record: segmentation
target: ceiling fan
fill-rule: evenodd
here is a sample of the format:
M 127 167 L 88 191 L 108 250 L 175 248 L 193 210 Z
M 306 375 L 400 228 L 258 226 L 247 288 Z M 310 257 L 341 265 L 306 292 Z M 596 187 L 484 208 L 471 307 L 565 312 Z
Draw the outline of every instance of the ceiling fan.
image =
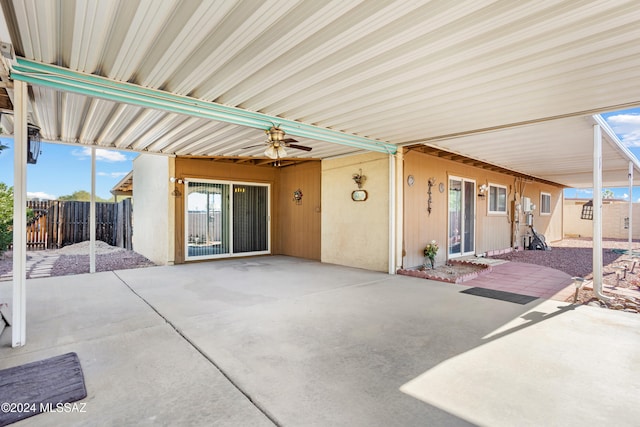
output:
M 291 138 L 285 138 L 285 132 L 276 126 L 274 126 L 264 132 L 268 135 L 268 139 L 265 143 L 267 147 L 264 153 L 267 157 L 277 160 L 287 156 L 287 153 L 284 147 L 297 149 L 305 151 L 311 151 L 312 147 L 305 146 L 297 144 L 293 144 L 298 141 Z M 245 149 L 253 148 L 264 144 L 262 144 L 245 147 L 243 148 Z

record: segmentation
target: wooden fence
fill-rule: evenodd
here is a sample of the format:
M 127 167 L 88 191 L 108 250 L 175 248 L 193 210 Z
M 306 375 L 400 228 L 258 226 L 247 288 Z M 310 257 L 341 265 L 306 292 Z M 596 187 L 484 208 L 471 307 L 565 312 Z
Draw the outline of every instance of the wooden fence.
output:
M 27 229 L 27 248 L 31 250 L 60 248 L 64 246 L 85 241 L 90 239 L 89 216 L 90 202 L 68 201 L 52 200 L 54 201 L 27 201 L 27 208 L 32 210 L 33 215 L 28 222 Z M 100 240 L 114 246 L 132 249 L 132 206 L 131 199 L 126 199 L 118 203 L 96 203 L 96 240 Z

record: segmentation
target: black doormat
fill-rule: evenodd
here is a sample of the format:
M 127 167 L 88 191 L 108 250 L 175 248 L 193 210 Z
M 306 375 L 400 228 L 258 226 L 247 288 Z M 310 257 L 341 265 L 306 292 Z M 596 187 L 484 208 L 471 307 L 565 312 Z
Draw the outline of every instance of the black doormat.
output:
M 518 294 L 504 291 L 490 289 L 474 287 L 459 292 L 462 293 L 478 296 L 500 300 L 519 304 L 524 305 L 539 298 L 531 296 Z
M 54 411 L 58 408 L 64 410 L 64 404 L 74 402 L 87 396 L 82 369 L 76 353 L 69 353 L 59 356 L 6 369 L 0 371 L 0 426 L 4 426 L 43 412 Z

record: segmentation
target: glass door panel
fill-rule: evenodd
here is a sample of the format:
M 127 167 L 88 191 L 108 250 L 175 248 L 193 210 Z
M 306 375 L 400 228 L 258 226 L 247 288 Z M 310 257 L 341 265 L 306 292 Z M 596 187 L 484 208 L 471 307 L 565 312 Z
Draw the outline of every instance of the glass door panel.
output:
M 461 242 L 462 238 L 461 234 L 462 226 L 462 181 L 457 179 L 449 179 L 449 228 L 448 238 L 449 255 L 461 254 Z
M 187 182 L 187 213 L 186 217 L 187 239 L 187 257 L 199 257 L 230 253 L 229 236 L 229 184 L 223 184 Z
M 268 250 L 268 188 L 264 186 L 239 185 L 233 184 L 233 253 L 260 252 Z
M 448 253 L 450 257 L 454 257 L 475 253 L 475 182 L 470 180 L 459 178 L 449 177 L 449 190 L 448 211 L 449 215 L 448 222 Z
M 464 235 L 463 237 L 464 247 L 463 254 L 472 253 L 475 251 L 475 196 L 475 183 L 470 181 L 464 181 Z

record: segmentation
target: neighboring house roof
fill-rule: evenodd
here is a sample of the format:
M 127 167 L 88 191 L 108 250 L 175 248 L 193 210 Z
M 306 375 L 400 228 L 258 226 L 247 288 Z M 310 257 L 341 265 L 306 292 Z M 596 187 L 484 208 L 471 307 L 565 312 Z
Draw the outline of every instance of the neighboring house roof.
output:
M 125 175 L 110 191 L 114 196 L 118 195 L 122 195 L 131 196 L 133 193 L 133 171 L 131 171 Z
M 288 150 L 290 157 L 323 158 L 363 151 L 363 147 L 349 141 L 365 139 L 376 149 L 375 141 L 397 145 L 426 144 L 562 185 L 580 187 L 591 186 L 592 153 L 591 114 L 640 105 L 640 65 L 637 53 L 637 29 L 640 25 L 640 9 L 635 2 L 443 2 L 383 1 L 294 2 L 241 0 L 232 2 L 138 2 L 115 0 L 102 2 L 3 2 L 0 34 L 9 34 L 17 56 L 38 63 L 60 65 L 61 69 L 50 73 L 28 72 L 29 78 L 56 81 L 33 86 L 31 110 L 45 140 L 175 155 L 263 157 L 263 147 L 243 149 L 265 140 L 261 129 L 283 121 L 300 143 L 314 148 L 311 152 Z M 125 98 L 101 99 L 100 91 L 68 92 L 59 80 L 82 87 L 75 75 L 63 77 L 66 70 L 107 78 L 121 90 L 128 82 L 155 97 L 156 89 L 201 100 L 251 124 L 247 126 L 120 102 Z M 604 135 L 604 185 L 626 185 L 626 167 L 631 155 L 619 147 L 614 137 Z M 324 131 L 343 135 L 341 143 L 331 142 Z M 313 126 L 306 134 L 295 126 Z

